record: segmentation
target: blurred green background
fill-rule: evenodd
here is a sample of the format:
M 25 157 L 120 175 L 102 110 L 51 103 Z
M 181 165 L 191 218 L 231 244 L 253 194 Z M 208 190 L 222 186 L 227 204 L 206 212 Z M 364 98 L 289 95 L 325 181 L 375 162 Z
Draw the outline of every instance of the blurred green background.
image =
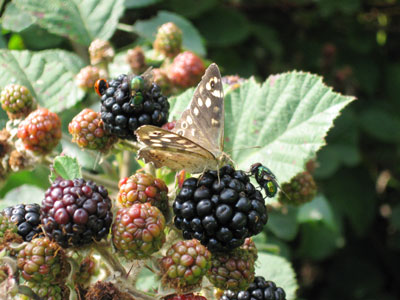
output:
M 305 222 L 299 222 L 298 208 L 289 208 L 286 215 L 272 211 L 266 234 L 267 243 L 279 246 L 280 254 L 287 257 L 294 265 L 300 286 L 298 293 L 299 299 L 340 299 L 391 300 L 400 299 L 400 163 L 400 3 L 395 0 L 241 0 L 220 1 L 214 0 L 125 0 L 125 12 L 119 22 L 140 27 L 139 21 L 159 17 L 162 10 L 191 23 L 203 39 L 206 59 L 216 62 L 225 74 L 237 74 L 243 77 L 254 76 L 262 81 L 271 74 L 297 69 L 322 75 L 326 83 L 341 93 L 355 96 L 359 99 L 345 109 L 326 138 L 328 145 L 318 152 L 315 176 L 319 189 L 329 205 L 329 213 L 319 218 L 311 218 Z M 18 22 L 22 29 L 17 32 L 3 29 L 0 48 L 39 50 L 53 48 L 76 50 L 76 45 L 61 36 L 52 34 L 26 19 L 20 11 L 16 11 L 12 18 L 7 20 L 4 15 L 6 4 L 11 1 L 0 1 L 2 5 L 2 23 Z M 117 30 L 110 40 L 116 49 L 129 49 L 135 43 L 142 43 L 145 34 Z M 43 183 L 23 172 L 10 179 L 0 192 L 2 197 L 13 187 L 28 182 L 43 187 Z M 314 205 L 322 203 L 316 199 Z

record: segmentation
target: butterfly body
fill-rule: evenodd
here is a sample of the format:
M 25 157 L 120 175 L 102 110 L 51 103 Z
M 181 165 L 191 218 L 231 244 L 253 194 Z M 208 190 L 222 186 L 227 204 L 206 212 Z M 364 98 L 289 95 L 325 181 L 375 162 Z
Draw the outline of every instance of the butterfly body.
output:
M 158 127 L 146 125 L 142 126 L 135 131 L 138 141 L 145 145 L 138 151 L 138 157 L 144 159 L 145 162 L 153 162 L 157 168 L 162 166 L 166 166 L 175 171 L 184 169 L 190 173 L 200 173 L 207 169 L 215 170 L 230 159 L 223 151 L 224 123 L 224 102 L 221 76 L 218 68 L 216 64 L 211 64 L 196 89 L 188 108 L 185 110 L 172 131 L 165 130 Z
M 274 174 L 268 167 L 264 166 L 260 163 L 256 163 L 251 166 L 250 171 L 252 175 L 254 175 L 257 182 L 260 186 L 262 188 L 263 188 L 267 196 L 271 198 L 275 196 L 277 192 L 280 187 Z

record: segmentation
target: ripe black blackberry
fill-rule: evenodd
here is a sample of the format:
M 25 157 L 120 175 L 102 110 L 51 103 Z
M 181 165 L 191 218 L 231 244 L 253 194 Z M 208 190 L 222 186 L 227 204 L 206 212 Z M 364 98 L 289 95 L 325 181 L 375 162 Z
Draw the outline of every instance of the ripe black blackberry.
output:
M 185 180 L 182 187 L 173 204 L 173 209 L 175 214 L 174 223 L 177 228 L 183 230 L 183 237 L 186 239 L 196 238 L 212 252 L 229 251 L 242 245 L 245 239 L 261 232 L 268 219 L 266 208 L 262 194 L 250 183 L 248 175 L 244 171 L 238 170 L 236 172 L 232 166 L 226 165 L 219 170 L 219 179 L 217 171 L 208 171 L 203 174 L 200 179 L 194 178 L 190 178 Z
M 30 241 L 34 238 L 41 236 L 43 233 L 40 227 L 40 208 L 39 204 L 20 204 L 10 207 L 4 209 L 5 214 L 11 221 L 17 225 L 18 233 L 26 241 Z
M 90 243 L 94 240 L 100 240 L 105 237 L 109 232 L 112 221 L 111 202 L 106 189 L 102 186 L 97 186 L 94 182 L 81 179 L 67 180 L 61 179 L 57 179 L 45 193 L 45 198 L 42 202 L 41 219 L 46 235 L 65 248 L 72 246 L 79 246 Z
M 167 121 L 168 117 L 169 103 L 166 97 L 161 94 L 161 88 L 155 83 L 150 83 L 148 78 L 145 78 L 145 75 L 132 77 L 122 74 L 109 82 L 109 87 L 103 93 L 101 99 L 101 115 L 106 131 L 120 138 L 135 140 L 134 131 L 142 125 L 148 125 L 163 126 Z
M 234 292 L 230 290 L 225 291 L 223 295 L 220 298 L 220 300 L 286 300 L 286 295 L 284 290 L 280 287 L 276 287 L 275 283 L 271 281 L 266 281 L 262 276 L 257 276 L 246 291 Z

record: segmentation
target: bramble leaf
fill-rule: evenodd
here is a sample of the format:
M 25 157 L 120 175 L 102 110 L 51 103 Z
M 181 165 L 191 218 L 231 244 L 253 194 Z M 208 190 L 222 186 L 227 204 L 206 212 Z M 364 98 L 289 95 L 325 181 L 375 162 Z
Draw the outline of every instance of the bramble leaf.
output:
M 2 88 L 6 85 L 12 83 L 17 83 L 26 86 L 38 102 L 40 106 L 45 107 L 54 112 L 60 112 L 73 106 L 83 98 L 84 92 L 77 87 L 74 81 L 75 71 L 80 69 L 83 64 L 79 57 L 74 54 L 61 50 L 48 50 L 40 52 L 0 50 L 0 87 Z
M 304 166 L 307 161 L 315 156 L 317 151 L 325 144 L 325 136 L 342 109 L 355 98 L 334 92 L 322 82 L 322 78 L 312 74 L 294 71 L 287 73 L 271 76 L 260 86 L 252 77 L 235 89 L 225 89 L 225 149 L 241 170 L 248 170 L 251 164 L 260 162 L 269 167 L 275 174 L 280 182 L 287 182 L 298 173 L 304 170 Z M 192 88 L 179 96 L 171 100 L 171 106 L 170 119 L 178 119 L 188 104 L 193 94 Z
M 50 180 L 53 181 L 59 176 L 60 176 L 65 179 L 69 179 L 71 180 L 77 178 L 82 178 L 81 168 L 79 164 L 77 159 L 69 156 L 57 156 L 54 160 L 53 165 L 53 169 L 50 175 Z
M 88 0 L 84 1 L 70 0 L 55 0 L 43 5 L 43 1 L 39 0 L 15 0 L 13 2 L 17 8 L 29 14 L 33 19 L 35 23 L 53 33 L 58 35 L 65 36 L 78 43 L 85 45 L 89 45 L 94 39 L 99 38 L 107 40 L 112 36 L 117 27 L 118 21 L 125 9 L 123 0 L 111 0 L 107 1 L 97 0 Z

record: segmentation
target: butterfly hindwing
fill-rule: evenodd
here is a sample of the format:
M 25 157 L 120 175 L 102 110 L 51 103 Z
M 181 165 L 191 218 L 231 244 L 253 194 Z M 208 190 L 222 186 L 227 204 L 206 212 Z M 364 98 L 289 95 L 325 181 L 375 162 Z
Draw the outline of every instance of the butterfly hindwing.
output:
M 180 120 L 178 120 L 173 131 L 191 140 L 195 140 L 200 145 L 211 152 L 216 157 L 221 155 L 223 148 L 224 122 L 224 97 L 221 77 L 217 64 L 211 64 L 206 71 L 195 91 L 188 108 L 183 113 Z

